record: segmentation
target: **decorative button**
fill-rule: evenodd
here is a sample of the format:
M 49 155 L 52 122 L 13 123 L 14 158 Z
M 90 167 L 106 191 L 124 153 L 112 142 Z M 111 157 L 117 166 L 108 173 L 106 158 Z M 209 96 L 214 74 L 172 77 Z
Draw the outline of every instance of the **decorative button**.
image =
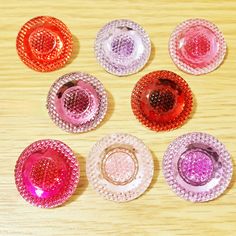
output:
M 44 208 L 52 208 L 62 204 L 68 200 L 74 192 L 76 190 L 80 175 L 79 164 L 75 156 L 70 148 L 62 142 L 55 140 L 39 140 L 28 146 L 21 154 L 16 164 L 15 171 L 15 180 L 17 188 L 23 198 L 32 205 Z
M 225 56 L 226 52 L 226 43 L 222 34 L 217 27 L 217 26 L 210 22 L 203 19 L 190 19 L 183 22 L 175 29 L 170 38 L 169 45 L 169 49 L 170 55 L 174 63 L 182 70 L 190 74 L 197 75 L 208 73 L 216 69 L 222 62 Z
M 147 74 L 139 80 L 135 86 L 131 96 L 131 103 L 132 109 L 134 114 L 141 123 L 151 129 L 157 131 L 171 130 L 180 126 L 184 123 L 189 116 L 192 110 L 192 93 L 186 81 L 178 75 L 172 72 L 162 70 L 164 71 L 155 71 Z
M 113 134 L 103 138 L 93 146 L 86 164 L 87 174 L 89 181 L 93 186 L 96 191 L 106 199 L 121 202 L 130 201 L 140 196 L 147 189 L 151 182 L 153 176 L 154 166 L 152 156 L 150 152 L 143 142 L 135 137 L 127 134 Z
M 229 154 L 224 145 L 211 135 L 204 133 L 194 132 L 196 133 L 189 133 L 179 137 L 173 142 L 169 146 L 164 156 L 163 165 L 163 171 L 167 182 L 178 196 L 190 201 L 197 202 L 202 202 L 211 200 L 216 198 L 223 193 L 229 184 L 232 176 L 233 165 Z
M 19 56 L 24 63 L 31 68 L 37 71 L 44 72 L 53 71 L 62 67 L 63 67 L 70 58 L 72 51 L 72 47 L 73 41 L 71 33 L 65 24 L 59 20 L 53 17 L 45 16 L 39 16 L 28 21 L 21 29 L 18 34 L 16 42 L 16 46 Z
M 135 73 L 142 69 L 147 62 L 150 56 L 151 50 L 151 42 L 148 35 L 141 26 L 134 22 L 133 21 L 121 19 L 112 21 L 107 24 L 98 32 L 95 43 L 95 52 L 97 59 L 101 65 L 105 70 L 114 75 L 123 76 Z
M 95 128 L 103 119 L 106 113 L 108 103 L 107 99 L 107 95 L 103 86 L 101 82 L 96 78 L 88 74 L 80 72 L 75 72 L 64 75 L 57 80 L 52 86 L 48 94 L 47 107 L 50 116 L 55 123 L 61 128 L 69 132 L 77 133 L 84 132 L 88 131 Z

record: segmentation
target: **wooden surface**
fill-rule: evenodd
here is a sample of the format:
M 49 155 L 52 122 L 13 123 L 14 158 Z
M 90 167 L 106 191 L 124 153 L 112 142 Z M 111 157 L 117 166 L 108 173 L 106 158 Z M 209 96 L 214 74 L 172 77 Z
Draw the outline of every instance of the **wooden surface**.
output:
M 0 24 L 1 28 L 0 45 L 1 56 L 0 61 L 0 141 L 0 235 L 7 235 L 143 235 L 171 236 L 176 235 L 207 235 L 212 236 L 235 235 L 236 227 L 236 206 L 235 174 L 227 191 L 218 199 L 208 203 L 198 204 L 187 202 L 177 197 L 170 189 L 164 180 L 161 168 L 163 154 L 169 143 L 179 135 L 192 131 L 200 131 L 207 132 L 215 136 L 225 143 L 235 162 L 236 154 L 236 119 L 236 77 L 236 1 L 231 0 L 227 1 L 157 1 L 153 0 L 133 1 L 81 1 L 76 0 L 52 1 L 39 1 L 0 0 Z M 85 160 L 92 145 L 100 138 L 115 131 L 131 133 L 142 139 L 152 151 L 155 164 L 155 174 L 150 187 L 139 199 L 123 204 L 119 204 L 105 200 L 96 194 L 88 183 L 85 174 Z M 34 208 L 22 199 L 16 189 L 14 181 L 14 169 L 15 163 L 21 151 L 32 142 L 44 138 L 52 138 L 61 140 L 70 146 L 77 154 L 81 165 L 82 175 L 80 184 L 74 196 L 63 206 L 52 210 Z M 174 131 L 157 133 L 149 130 L 141 125 L 134 117 L 130 107 L 130 94 L 134 85 L 140 77 L 149 72 L 161 69 L 173 70 L 187 80 L 195 96 L 195 107 L 191 119 L 182 127 Z M 96 130 L 83 134 L 68 134 L 56 127 L 50 120 L 45 107 L 45 101 L 50 85 L 60 76 L 71 71 L 82 71 L 90 73 L 100 79 L 107 89 L 109 96 L 109 111 L 104 122 Z M 168 42 L 170 34 L 177 24 L 186 19 L 194 17 L 205 18 L 215 23 L 224 34 L 228 47 L 228 54 L 223 64 L 215 71 L 209 74 L 197 77 L 186 74 L 177 69 L 170 59 L 168 52 Z M 108 74 L 99 66 L 94 56 L 93 46 L 96 33 L 105 24 L 109 21 L 118 18 L 128 18 L 141 24 L 150 35 L 152 42 L 152 55 L 146 67 L 140 72 L 134 75 L 121 78 Z M 15 39 L 19 29 L 29 19 L 39 15 L 50 15 L 61 19 L 70 29 L 73 34 L 76 46 L 71 63 L 62 69 L 49 73 L 39 73 L 28 68 L 18 58 L 15 47 Z

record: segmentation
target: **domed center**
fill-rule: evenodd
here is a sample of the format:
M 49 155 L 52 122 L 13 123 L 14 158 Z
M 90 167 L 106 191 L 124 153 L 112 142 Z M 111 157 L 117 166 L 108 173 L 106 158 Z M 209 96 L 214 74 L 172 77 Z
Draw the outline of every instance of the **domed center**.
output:
M 37 54 L 47 54 L 51 52 L 56 46 L 57 42 L 57 38 L 55 34 L 51 31 L 47 29 L 43 28 L 39 28 L 32 33 L 29 38 L 29 43 L 32 50 L 34 52 Z
M 44 159 L 39 159 L 32 167 L 30 178 L 33 185 L 38 187 L 44 190 L 50 190 L 57 182 L 58 184 L 59 176 L 60 174 L 56 165 L 54 161 L 48 158 L 42 158 Z
M 205 153 L 201 151 L 197 150 L 193 150 L 183 154 L 178 163 L 178 167 L 180 172 L 181 177 L 188 183 L 192 185 L 199 186 L 203 185 L 209 182 L 211 179 L 213 175 L 214 169 L 214 165 L 212 159 Z
M 102 167 L 102 172 L 104 176 L 104 178 L 108 180 L 110 182 L 116 185 L 123 185 L 127 184 L 132 181 L 135 177 L 137 172 L 137 160 L 135 156 L 129 150 L 120 148 L 115 148 L 107 154 L 103 160 Z
M 122 57 L 127 57 L 131 55 L 133 53 L 134 49 L 134 41 L 130 36 L 124 35 L 120 35 L 116 37 L 115 37 L 112 42 L 111 45 L 112 52 Z
M 90 101 L 89 95 L 83 90 L 79 88 L 74 87 L 70 89 L 68 89 L 64 95 L 63 104 L 65 109 L 69 114 L 71 116 L 76 118 L 78 116 L 85 112 L 89 105 Z
M 196 57 L 200 57 L 204 56 L 210 51 L 211 47 L 211 45 L 209 39 L 203 34 L 199 34 L 195 35 L 186 41 L 185 49 L 191 56 Z
M 159 109 L 162 112 L 166 112 L 170 110 L 174 107 L 175 102 L 175 98 L 174 94 L 171 91 L 155 90 L 151 92 L 149 98 L 149 102 L 152 107 L 155 108 Z

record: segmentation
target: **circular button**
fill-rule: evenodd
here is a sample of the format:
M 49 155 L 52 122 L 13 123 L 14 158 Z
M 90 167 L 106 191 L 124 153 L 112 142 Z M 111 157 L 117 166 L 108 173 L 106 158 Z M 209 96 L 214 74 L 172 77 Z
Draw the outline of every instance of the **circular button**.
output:
M 103 66 L 105 70 L 114 75 L 123 76 L 135 73 L 142 69 L 147 62 L 150 56 L 151 50 L 151 42 L 148 35 L 141 26 L 134 22 L 129 20 L 115 20 L 105 25 L 98 33 L 95 42 L 95 52 L 98 62 Z
M 189 116 L 192 110 L 192 93 L 186 81 L 176 74 L 172 72 L 168 71 L 155 71 L 146 75 L 139 80 L 135 86 L 132 93 L 131 98 L 131 104 L 133 112 L 140 122 L 151 129 L 156 131 L 169 130 L 176 128 L 183 124 Z
M 57 80 L 52 86 L 49 92 L 47 102 L 47 106 L 49 114 L 53 121 L 61 128 L 67 131 L 76 133 L 89 131 L 97 126 L 103 119 L 106 113 L 108 101 L 107 100 L 107 95 L 103 86 L 99 80 L 92 76 L 88 74 L 80 72 L 75 72 L 64 75 Z
M 151 153 L 142 141 L 133 136 L 126 134 L 113 134 L 105 137 L 96 143 L 93 147 L 86 163 L 86 170 L 89 181 L 97 192 L 105 198 L 112 201 L 123 202 L 133 200 L 143 194 L 150 184 L 153 176 L 154 168 L 152 157 Z
M 221 195 L 225 190 L 229 184 L 232 177 L 233 166 L 230 155 L 223 144 L 214 137 L 205 133 L 196 132 L 192 133 L 189 133 L 179 137 L 170 144 L 164 156 L 163 163 L 163 171 L 167 182 L 177 195 L 187 200 L 195 202 L 202 202 L 214 199 Z
M 23 62 L 28 66 L 34 70 L 42 72 L 53 71 L 62 67 L 63 67 L 70 58 L 72 51 L 72 47 L 73 41 L 71 33 L 65 24 L 59 20 L 53 17 L 45 16 L 40 16 L 30 20 L 26 23 L 23 26 L 19 32 L 17 37 L 16 44 L 18 54 Z
M 171 35 L 169 43 L 169 49 L 170 55 L 175 64 L 182 70 L 186 72 L 191 74 L 198 75 L 208 73 L 216 69 L 222 62 L 225 56 L 226 52 L 226 43 L 224 39 L 223 35 L 216 26 L 212 23 L 208 21 L 201 19 L 192 19 L 185 21 L 178 26 Z
M 18 190 L 24 199 L 33 205 L 45 208 L 51 208 L 62 204 L 70 198 L 77 186 L 80 174 L 78 162 L 71 149 L 62 142 L 55 140 L 39 140 L 28 146 L 21 154 L 16 164 L 15 171 L 15 181 Z

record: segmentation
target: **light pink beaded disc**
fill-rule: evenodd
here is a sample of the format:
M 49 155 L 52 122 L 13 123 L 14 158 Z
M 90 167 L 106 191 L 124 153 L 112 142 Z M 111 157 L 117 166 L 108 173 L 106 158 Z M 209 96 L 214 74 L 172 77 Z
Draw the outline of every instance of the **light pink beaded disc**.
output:
M 202 202 L 211 200 L 216 198 L 223 193 L 229 184 L 232 177 L 233 166 L 230 155 L 223 144 L 214 137 L 205 133 L 195 132 L 193 133 L 189 133 L 179 137 L 170 144 L 164 156 L 163 165 L 163 171 L 167 182 L 178 196 L 193 202 Z
M 226 43 L 224 39 L 223 35 L 219 30 L 217 26 L 210 22 L 206 20 L 202 19 L 189 19 L 179 24 L 171 35 L 169 43 L 169 52 L 172 59 L 176 66 L 182 70 L 188 73 L 195 75 L 199 75 L 203 74 L 208 73 L 216 69 L 222 62 L 225 56 L 226 52 Z
M 121 202 L 130 201 L 140 196 L 149 186 L 153 177 L 154 167 L 152 156 L 150 152 L 144 143 L 136 137 L 126 134 L 119 134 L 113 134 L 105 137 L 96 143 L 93 147 L 86 163 L 86 170 L 89 181 L 93 186 L 96 191 L 106 199 Z
M 23 198 L 32 205 L 44 208 L 52 208 L 62 204 L 69 199 L 74 192 L 78 184 L 80 175 L 79 164 L 71 149 L 65 144 L 60 141 L 54 140 L 39 140 L 28 146 L 21 154 L 15 166 L 15 182 L 18 190 Z
M 98 79 L 88 74 L 80 72 L 75 72 L 64 75 L 57 80 L 52 86 L 49 92 L 47 102 L 47 108 L 50 116 L 55 123 L 61 128 L 69 132 L 77 133 L 81 132 L 85 132 L 90 130 L 96 127 L 103 119 L 106 113 L 108 103 L 107 99 L 107 95 L 103 85 Z
M 135 73 L 142 69 L 147 62 L 150 56 L 151 50 L 151 42 L 148 35 L 142 27 L 136 23 L 129 20 L 121 19 L 112 21 L 105 25 L 98 33 L 95 42 L 95 54 L 98 61 L 105 70 L 114 75 L 123 76 Z

